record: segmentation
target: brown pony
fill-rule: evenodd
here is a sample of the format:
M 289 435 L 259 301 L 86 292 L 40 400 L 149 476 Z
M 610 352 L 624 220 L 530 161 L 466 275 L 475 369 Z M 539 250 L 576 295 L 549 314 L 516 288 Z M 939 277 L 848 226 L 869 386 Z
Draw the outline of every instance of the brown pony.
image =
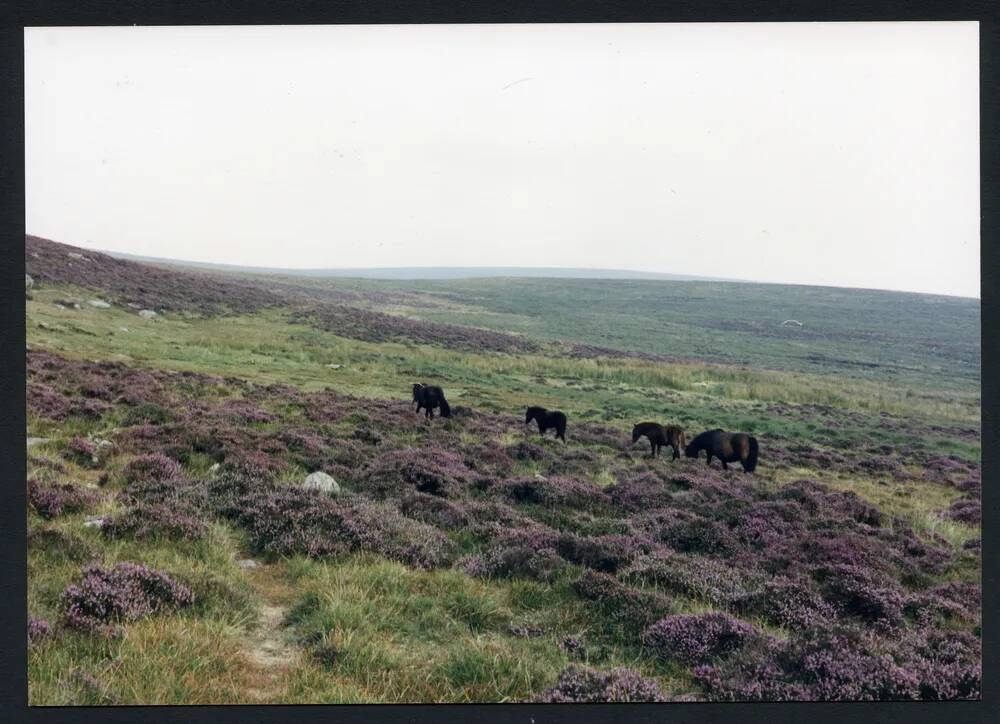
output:
M 632 433 L 632 444 L 636 443 L 640 437 L 644 436 L 649 440 L 651 447 L 651 457 L 655 458 L 659 453 L 661 447 L 668 446 L 673 449 L 672 460 L 680 458 L 680 449 L 686 445 L 686 439 L 684 431 L 680 427 L 675 425 L 663 426 L 654 422 L 643 422 L 634 426 Z
M 706 451 L 708 463 L 710 466 L 713 456 L 719 458 L 724 469 L 728 469 L 728 462 L 740 462 L 745 472 L 753 472 L 757 465 L 758 459 L 758 444 L 755 438 L 744 433 L 729 433 L 719 429 L 713 429 L 702 433 L 695 437 L 685 449 L 685 456 L 691 458 L 696 458 L 702 449 Z

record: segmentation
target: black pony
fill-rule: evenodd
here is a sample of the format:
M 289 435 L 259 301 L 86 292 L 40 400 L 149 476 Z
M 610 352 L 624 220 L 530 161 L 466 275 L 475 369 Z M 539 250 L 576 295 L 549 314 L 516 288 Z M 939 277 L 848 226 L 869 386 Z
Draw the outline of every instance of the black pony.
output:
M 649 440 L 651 447 L 651 457 L 656 457 L 662 447 L 667 446 L 673 448 L 672 461 L 680 458 L 680 449 L 686 445 L 686 438 L 683 429 L 675 425 L 664 426 L 654 422 L 643 422 L 634 426 L 632 433 L 632 444 L 636 443 L 640 437 L 645 436 Z
M 536 420 L 538 424 L 540 434 L 544 435 L 548 429 L 556 429 L 556 438 L 562 439 L 565 443 L 565 433 L 567 422 L 567 417 L 562 411 L 549 411 L 541 407 L 534 406 L 527 408 L 526 414 L 525 424 L 529 424 L 532 420 Z
M 685 455 L 690 458 L 696 458 L 701 450 L 705 449 L 707 456 L 707 462 L 710 466 L 713 456 L 718 458 L 722 463 L 724 469 L 728 469 L 728 462 L 740 462 L 745 472 L 753 472 L 757 465 L 758 459 L 758 444 L 755 438 L 744 433 L 729 433 L 719 429 L 713 429 L 702 433 L 695 437 L 685 449 Z
M 433 417 L 433 409 L 439 406 L 441 416 L 445 418 L 451 418 L 451 413 L 450 406 L 445 398 L 442 387 L 416 383 L 413 386 L 413 400 L 416 404 L 416 413 L 425 408 L 425 417 L 429 419 Z

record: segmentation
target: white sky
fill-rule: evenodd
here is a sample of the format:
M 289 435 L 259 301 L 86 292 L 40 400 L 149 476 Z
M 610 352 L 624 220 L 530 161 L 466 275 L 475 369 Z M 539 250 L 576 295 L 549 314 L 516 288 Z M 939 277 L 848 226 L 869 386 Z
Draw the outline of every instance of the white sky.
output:
M 186 27 L 182 28 L 32 28 L 25 31 L 27 232 L 80 246 L 170 258 L 280 267 L 461 266 L 561 266 L 647 270 L 781 282 L 868 287 L 979 296 L 979 169 L 978 27 L 977 23 Z

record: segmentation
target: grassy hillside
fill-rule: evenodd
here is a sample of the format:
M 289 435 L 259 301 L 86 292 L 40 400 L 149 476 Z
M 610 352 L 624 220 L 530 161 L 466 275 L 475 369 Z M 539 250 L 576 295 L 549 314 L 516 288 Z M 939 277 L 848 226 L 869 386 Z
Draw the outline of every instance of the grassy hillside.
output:
M 39 621 L 28 651 L 32 704 L 147 703 L 506 701 L 574 696 L 678 699 L 819 698 L 950 698 L 979 696 L 979 311 L 971 300 L 862 291 L 698 282 L 503 279 L 417 283 L 223 275 L 160 269 L 29 238 L 28 365 L 29 475 L 29 614 Z M 649 459 L 646 441 L 631 446 L 630 427 L 643 418 L 682 424 L 690 434 L 715 426 L 751 432 L 761 441 L 761 465 L 753 476 L 692 460 Z M 408 389 L 415 380 L 443 385 L 456 415 L 428 422 L 412 413 Z M 570 417 L 567 445 L 543 438 L 522 423 L 528 404 L 563 409 Z M 299 489 L 305 476 L 320 469 L 337 478 L 337 497 Z M 842 668 L 815 668 L 819 651 L 836 651 Z M 102 599 L 108 589 L 137 591 L 127 603 Z M 123 561 L 152 569 L 119 569 Z

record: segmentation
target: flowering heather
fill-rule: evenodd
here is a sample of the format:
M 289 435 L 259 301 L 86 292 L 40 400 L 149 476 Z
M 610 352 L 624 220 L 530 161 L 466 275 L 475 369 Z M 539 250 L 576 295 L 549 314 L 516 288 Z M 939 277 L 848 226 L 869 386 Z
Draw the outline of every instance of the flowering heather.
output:
M 942 517 L 964 523 L 971 526 L 978 526 L 982 523 L 981 505 L 980 500 L 976 497 L 964 497 L 957 500 L 945 511 L 942 513 Z
M 27 388 L 27 409 L 34 415 L 56 421 L 63 421 L 70 415 L 71 403 L 69 399 L 50 385 L 29 381 Z
M 312 491 L 285 487 L 265 494 L 253 493 L 237 499 L 232 505 L 231 516 L 246 529 L 255 548 L 264 552 L 282 555 L 301 553 L 314 557 L 345 554 L 357 550 L 370 551 L 421 568 L 431 568 L 447 564 L 453 555 L 453 546 L 448 538 L 437 529 L 405 517 L 393 509 L 361 500 L 339 501 Z
M 70 484 L 42 485 L 30 478 L 27 482 L 27 496 L 28 504 L 41 516 L 48 519 L 67 513 L 75 513 L 85 510 L 97 501 L 98 495 L 94 492 Z
M 447 498 L 460 497 L 479 476 L 464 465 L 460 456 L 437 448 L 393 450 L 375 459 L 363 471 L 360 482 L 365 490 L 378 497 L 397 496 L 413 490 Z
M 469 575 L 480 578 L 506 578 L 519 577 L 542 581 L 551 581 L 567 563 L 551 548 L 534 549 L 526 546 L 513 546 L 492 548 L 481 554 L 467 557 L 458 563 L 458 567 Z
M 649 627 L 643 635 L 643 645 L 665 661 L 676 661 L 686 664 L 706 663 L 712 659 L 729 653 L 741 647 L 745 641 L 757 635 L 755 629 L 745 622 L 722 613 L 691 614 L 669 615 Z
M 660 592 L 645 590 L 626 585 L 611 575 L 590 570 L 585 570 L 580 578 L 574 585 L 574 589 L 580 597 L 595 602 L 608 621 L 617 625 L 632 633 L 638 634 L 649 626 L 669 613 L 671 609 L 671 600 Z
M 855 566 L 838 565 L 822 569 L 817 572 L 822 584 L 821 590 L 825 599 L 839 610 L 844 615 L 857 617 L 869 624 L 886 629 L 895 628 L 903 624 L 903 605 L 905 601 L 905 595 L 902 589 L 888 582 L 877 579 L 867 570 Z
M 109 256 L 96 251 L 80 249 L 27 234 L 25 238 L 26 252 L 26 272 L 38 281 L 53 284 L 67 284 L 104 290 L 109 298 L 122 303 L 131 302 L 147 309 L 187 310 L 213 314 L 229 309 L 245 313 L 282 302 L 282 298 L 260 286 L 224 275 L 168 269 Z M 69 258 L 68 253 L 81 253 L 82 259 Z
M 701 556 L 664 553 L 656 556 L 640 557 L 622 574 L 626 580 L 650 584 L 669 592 L 701 600 L 716 606 L 726 607 L 756 591 L 761 584 L 761 577 L 759 573 Z
M 981 612 L 981 586 L 977 583 L 952 581 L 921 592 L 910 594 L 904 606 L 905 614 L 923 626 L 933 625 L 940 620 L 973 622 L 979 619 Z
M 403 339 L 421 344 L 429 344 L 451 348 L 501 352 L 529 352 L 537 349 L 537 345 L 528 339 L 511 334 L 476 328 L 417 320 L 396 315 L 392 315 L 352 306 L 327 304 L 307 311 L 292 313 L 291 322 L 309 324 L 341 336 L 371 342 L 395 341 Z
M 571 508 L 584 509 L 602 508 L 610 503 L 608 496 L 596 485 L 562 477 L 552 477 L 545 480 L 537 478 L 520 478 L 505 480 L 490 486 L 489 492 L 516 503 L 528 503 L 549 506 L 563 506 Z
M 834 607 L 820 595 L 809 587 L 808 583 L 779 576 L 764 582 L 760 589 L 734 600 L 735 608 L 747 614 L 758 616 L 775 625 L 797 630 L 824 626 L 834 619 L 836 614 Z
M 471 469 L 481 474 L 507 475 L 512 469 L 514 462 L 506 449 L 496 444 L 491 443 L 474 447 L 466 452 L 463 457 L 464 464 Z
M 59 473 L 64 474 L 68 473 L 68 468 L 61 461 L 53 459 L 47 456 L 39 455 L 31 455 L 28 459 L 28 468 L 30 473 L 32 467 L 44 468 Z
M 242 451 L 227 456 L 221 467 L 222 475 L 228 475 L 251 481 L 272 481 L 286 467 L 286 463 L 281 459 L 262 451 Z
M 415 492 L 400 500 L 399 509 L 405 516 L 433 526 L 447 530 L 455 530 L 466 527 L 469 522 L 469 516 L 461 505 L 437 496 Z
M 556 541 L 555 548 L 558 553 L 569 561 L 598 571 L 615 572 L 629 564 L 638 556 L 650 553 L 654 549 L 650 542 L 639 537 L 612 534 L 588 537 L 562 533 Z
M 606 488 L 606 493 L 615 505 L 628 511 L 639 511 L 668 506 L 672 503 L 673 494 L 667 487 L 662 479 L 654 473 L 648 472 L 631 478 L 623 480 Z
M 562 672 L 555 686 L 536 697 L 534 701 L 541 703 L 658 702 L 666 701 L 666 697 L 657 683 L 627 668 L 617 668 L 606 672 L 575 666 L 570 666 Z
M 175 581 L 168 574 L 135 563 L 123 562 L 108 570 L 94 564 L 83 569 L 81 583 L 67 587 L 62 598 L 66 623 L 71 627 L 87 631 L 104 631 L 109 624 L 133 621 L 152 614 L 176 609 L 193 604 L 193 595 L 187 587 Z
M 641 530 L 646 530 L 654 539 L 663 543 L 680 552 L 704 554 L 723 554 L 734 550 L 735 544 L 732 534 L 728 527 L 714 520 L 680 510 L 673 509 L 640 518 L 637 523 Z
M 275 421 L 275 416 L 245 400 L 230 400 L 223 404 L 218 410 L 218 414 L 223 417 L 230 420 L 241 424 L 262 423 L 267 423 Z
M 53 632 L 52 627 L 47 620 L 35 618 L 29 614 L 27 626 L 27 636 L 29 644 L 33 644 L 51 636 Z
M 159 453 L 153 453 L 138 456 L 127 463 L 122 472 L 124 479 L 128 483 L 164 480 L 178 476 L 181 472 L 181 465 L 175 460 Z
M 539 445 L 524 441 L 508 446 L 507 451 L 512 458 L 523 461 L 541 461 L 551 459 L 551 454 L 544 448 Z
M 97 445 L 84 438 L 77 436 L 72 439 L 66 447 L 66 451 L 63 455 L 67 460 L 71 460 L 79 465 L 90 466 L 96 464 L 97 454 Z
M 208 528 L 204 522 L 189 511 L 160 503 L 148 503 L 144 502 L 106 520 L 101 530 L 103 535 L 108 538 L 125 538 L 142 539 L 161 538 L 192 541 L 203 538 Z

